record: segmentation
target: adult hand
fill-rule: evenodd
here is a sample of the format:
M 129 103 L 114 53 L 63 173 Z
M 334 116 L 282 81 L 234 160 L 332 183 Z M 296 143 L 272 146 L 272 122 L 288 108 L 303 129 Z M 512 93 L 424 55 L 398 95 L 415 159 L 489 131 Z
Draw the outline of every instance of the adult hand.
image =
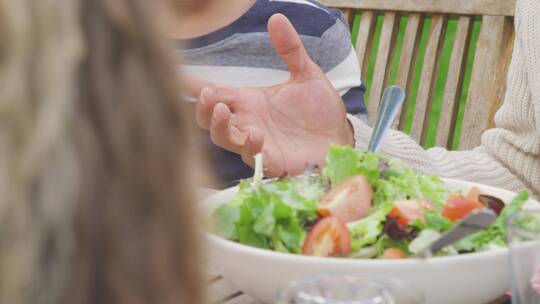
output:
M 269 34 L 275 50 L 289 67 L 290 79 L 285 83 L 269 87 L 251 88 L 238 88 L 220 85 L 194 79 L 184 79 L 188 94 L 197 98 L 196 111 L 197 122 L 201 127 L 209 130 L 214 143 L 226 149 L 242 155 L 242 159 L 250 166 L 254 165 L 254 155 L 262 151 L 264 157 L 265 175 L 270 176 L 279 176 L 285 174 L 297 174 L 303 171 L 306 163 L 324 164 L 324 158 L 330 144 L 353 145 L 352 129 L 347 120 L 343 101 L 326 77 L 324 73 L 309 57 L 295 29 L 286 17 L 278 13 L 270 18 L 268 25 Z

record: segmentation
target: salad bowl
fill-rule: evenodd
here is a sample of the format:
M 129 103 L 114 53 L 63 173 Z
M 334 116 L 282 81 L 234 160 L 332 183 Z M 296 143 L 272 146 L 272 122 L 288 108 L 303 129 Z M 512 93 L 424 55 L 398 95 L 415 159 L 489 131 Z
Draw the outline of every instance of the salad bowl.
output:
M 354 275 L 369 278 L 391 277 L 403 281 L 423 292 L 427 303 L 446 304 L 480 304 L 487 303 L 510 290 L 510 269 L 508 264 L 509 252 L 507 248 L 495 248 L 485 251 L 424 259 L 401 259 L 397 260 L 379 259 L 361 259 L 326 257 L 316 257 L 277 252 L 248 246 L 208 233 L 206 247 L 210 262 L 223 277 L 229 280 L 241 291 L 265 303 L 274 303 L 277 292 L 292 280 L 309 275 L 328 274 Z M 442 179 L 446 187 L 454 191 L 466 193 L 476 186 L 482 192 L 499 198 L 508 203 L 516 194 L 510 191 L 486 185 L 449 179 Z M 203 204 L 204 215 L 209 218 L 216 208 L 234 199 L 239 188 L 229 188 L 208 198 Z M 522 208 L 527 209 L 538 209 L 539 203 L 529 199 Z

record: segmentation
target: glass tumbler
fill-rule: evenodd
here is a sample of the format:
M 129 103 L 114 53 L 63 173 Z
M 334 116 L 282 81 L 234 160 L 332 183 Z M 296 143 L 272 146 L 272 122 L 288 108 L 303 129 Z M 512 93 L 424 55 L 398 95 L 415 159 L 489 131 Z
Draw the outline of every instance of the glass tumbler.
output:
M 325 274 L 308 277 L 305 277 L 291 282 L 288 286 L 281 290 L 277 298 L 277 304 L 419 304 L 424 303 L 424 297 L 421 292 L 396 279 L 384 278 L 367 278 L 349 275 L 340 275 Z
M 512 216 L 507 223 L 506 236 L 510 249 L 510 258 L 512 289 L 512 304 L 540 304 L 540 210 L 532 211 L 521 211 Z

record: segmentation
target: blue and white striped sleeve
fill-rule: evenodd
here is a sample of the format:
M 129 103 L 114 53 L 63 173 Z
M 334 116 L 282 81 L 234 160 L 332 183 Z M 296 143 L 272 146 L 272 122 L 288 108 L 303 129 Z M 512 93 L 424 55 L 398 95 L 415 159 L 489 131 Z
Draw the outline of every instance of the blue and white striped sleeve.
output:
M 358 116 L 363 119 L 368 117 L 364 100 L 365 87 L 361 80 L 361 73 L 356 53 L 352 45 L 350 32 L 348 24 L 339 10 L 324 8 L 332 21 L 327 23 L 329 26 L 325 28 L 320 37 L 319 45 L 315 48 L 308 48 L 308 52 L 312 58 L 324 71 L 336 90 L 340 93 L 345 103 L 348 113 Z

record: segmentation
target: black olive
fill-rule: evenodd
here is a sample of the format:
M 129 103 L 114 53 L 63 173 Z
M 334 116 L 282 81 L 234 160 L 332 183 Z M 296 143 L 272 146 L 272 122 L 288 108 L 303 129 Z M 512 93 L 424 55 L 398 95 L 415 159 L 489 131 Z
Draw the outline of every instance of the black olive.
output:
M 383 230 L 389 238 L 395 241 L 399 241 L 403 239 L 413 240 L 418 236 L 419 232 L 416 228 L 407 229 L 403 227 L 398 223 L 397 218 L 393 217 L 387 217 Z
M 502 211 L 502 210 L 505 206 L 504 202 L 500 199 L 496 197 L 488 195 L 485 195 L 481 194 L 478 199 L 483 205 L 492 210 L 499 216 Z
M 395 241 L 399 241 L 409 236 L 409 232 L 399 224 L 398 223 L 396 218 L 392 217 L 387 217 L 387 219 L 384 225 L 384 229 L 383 230 L 387 235 L 389 238 Z

